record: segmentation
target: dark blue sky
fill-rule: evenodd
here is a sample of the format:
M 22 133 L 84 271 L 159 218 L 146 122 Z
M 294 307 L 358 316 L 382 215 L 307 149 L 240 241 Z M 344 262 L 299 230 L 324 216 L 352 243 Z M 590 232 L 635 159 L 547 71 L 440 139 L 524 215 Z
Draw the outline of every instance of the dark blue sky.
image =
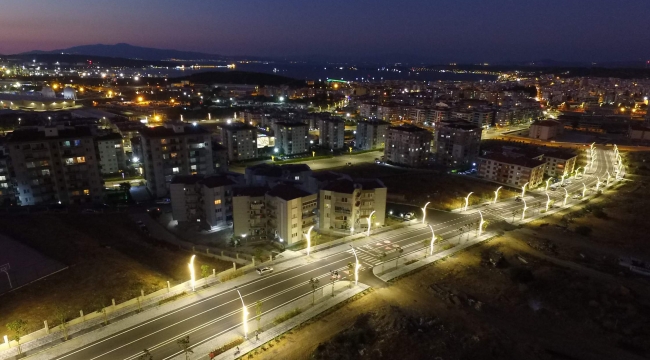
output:
M 2 0 L 0 4 L 0 53 L 9 54 L 37 49 L 49 50 L 85 44 L 126 42 L 135 45 L 207 52 L 228 55 L 293 56 L 302 55 L 321 55 L 385 58 L 390 55 L 427 61 L 491 62 L 509 60 L 517 61 L 547 59 L 574 61 L 606 61 L 650 59 L 650 0 L 343 0 L 115 0 L 107 1 L 85 0 Z

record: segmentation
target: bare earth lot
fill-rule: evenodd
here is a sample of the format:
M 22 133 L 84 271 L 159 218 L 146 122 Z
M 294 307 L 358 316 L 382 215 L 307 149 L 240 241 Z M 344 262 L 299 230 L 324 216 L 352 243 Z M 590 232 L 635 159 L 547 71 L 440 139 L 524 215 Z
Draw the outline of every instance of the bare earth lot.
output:
M 142 234 L 126 214 L 81 215 L 77 214 L 50 214 L 47 215 L 0 217 L 0 232 L 63 264 L 70 265 L 69 269 L 0 297 L 0 324 L 4 330 L 4 324 L 19 318 L 28 321 L 29 332 L 42 328 L 44 319 L 50 324 L 57 325 L 54 314 L 56 307 L 61 306 L 72 318 L 78 316 L 80 310 L 90 313 L 110 304 L 113 298 L 119 303 L 137 296 L 143 288 L 146 294 L 165 287 L 168 280 L 173 284 L 189 279 L 187 265 L 189 253 L 169 248 L 164 244 L 156 243 Z M 201 265 L 206 264 L 218 271 L 231 267 L 230 263 L 198 256 L 195 264 L 198 273 Z M 6 330 L 1 333 L 11 335 Z

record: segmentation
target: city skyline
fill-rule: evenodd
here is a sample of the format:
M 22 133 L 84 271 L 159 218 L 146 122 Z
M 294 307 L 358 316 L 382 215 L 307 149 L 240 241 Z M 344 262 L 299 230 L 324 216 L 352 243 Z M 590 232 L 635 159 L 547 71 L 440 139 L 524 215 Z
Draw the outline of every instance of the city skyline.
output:
M 591 1 L 588 8 L 582 4 L 553 1 L 538 4 L 501 1 L 488 4 L 474 0 L 467 0 L 450 3 L 438 3 L 410 0 L 397 4 L 381 0 L 370 5 L 360 2 L 350 4 L 340 1 L 308 4 L 292 0 L 277 1 L 272 4 L 258 0 L 244 2 L 194 3 L 184 4 L 170 0 L 129 2 L 118 0 L 109 5 L 70 0 L 43 4 L 34 0 L 24 1 L 8 0 L 0 13 L 0 54 L 11 54 L 37 50 L 50 50 L 97 43 L 112 44 L 124 42 L 140 46 L 201 52 L 231 56 L 237 55 L 298 58 L 318 56 L 325 60 L 332 59 L 420 62 L 489 62 L 553 60 L 564 61 L 633 61 L 650 59 L 650 51 L 637 45 L 650 40 L 650 27 L 644 15 L 650 7 L 645 1 L 629 1 L 612 7 L 610 2 L 603 0 Z

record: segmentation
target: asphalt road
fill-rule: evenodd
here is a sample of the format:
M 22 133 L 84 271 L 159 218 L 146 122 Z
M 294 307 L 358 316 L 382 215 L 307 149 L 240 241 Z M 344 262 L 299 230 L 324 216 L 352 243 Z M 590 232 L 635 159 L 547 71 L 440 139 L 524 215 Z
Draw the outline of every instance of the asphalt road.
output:
M 372 152 L 350 155 L 342 155 L 324 159 L 302 161 L 293 163 L 291 164 L 306 164 L 314 171 L 346 166 L 347 163 L 357 164 L 366 163 L 372 163 L 376 158 L 380 158 L 384 155 L 382 151 L 372 151 Z M 237 166 L 232 166 L 230 170 L 236 172 L 241 173 L 245 173 L 245 167 Z M 271 160 L 248 163 L 247 166 L 263 163 L 273 163 Z
M 242 314 L 241 303 L 235 290 L 229 290 L 199 301 L 143 323 L 56 358 L 70 360 L 96 360 L 136 359 L 144 348 L 149 349 L 155 359 L 167 359 L 180 353 L 176 340 L 186 335 L 190 336 L 192 346 L 198 345 L 234 328 L 242 326 Z M 249 319 L 255 316 L 255 302 L 263 300 L 263 311 L 269 311 L 310 292 L 309 278 L 319 278 L 322 286 L 328 286 L 330 270 L 339 270 L 346 279 L 347 264 L 355 261 L 351 251 L 347 249 L 331 256 L 262 277 L 239 287 L 250 314 Z M 418 229 L 406 228 L 398 234 L 390 235 L 383 234 L 373 235 L 372 243 L 357 248 L 361 264 L 361 281 L 371 281 L 371 267 L 385 261 L 395 261 L 396 257 L 422 249 L 431 237 L 429 229 Z M 461 226 L 471 236 L 475 236 L 476 224 L 479 218 L 478 209 L 470 209 L 465 213 L 436 211 L 429 208 L 426 220 L 433 225 L 436 234 L 448 239 L 459 234 Z M 593 169 L 582 180 L 576 181 L 566 187 L 569 197 L 568 203 L 579 201 L 571 198 L 571 194 L 582 191 L 583 183 L 589 188 L 595 184 L 598 175 L 603 182 L 606 170 L 613 172 L 613 152 L 598 149 Z M 512 220 L 512 213 L 515 212 L 515 219 L 520 218 L 524 203 L 512 199 L 480 208 L 486 220 Z M 547 198 L 543 191 L 528 191 L 525 197 L 529 215 L 545 206 Z M 562 188 L 549 193 L 559 206 L 563 201 L 564 192 Z M 249 320 L 250 328 L 255 330 L 255 321 Z M 397 252 L 399 248 L 405 249 L 403 253 Z M 386 257 L 379 259 L 384 252 Z

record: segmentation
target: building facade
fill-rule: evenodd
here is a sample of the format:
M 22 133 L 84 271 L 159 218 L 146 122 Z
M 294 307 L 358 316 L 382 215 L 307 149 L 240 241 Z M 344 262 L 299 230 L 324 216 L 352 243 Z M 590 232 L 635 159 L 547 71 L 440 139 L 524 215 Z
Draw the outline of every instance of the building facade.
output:
M 195 174 L 210 175 L 215 172 L 215 165 L 213 161 L 212 154 L 210 133 L 201 127 L 182 124 L 168 124 L 168 125 L 151 128 L 145 128 L 140 131 L 142 152 L 144 168 L 144 174 L 147 184 L 147 188 L 154 197 L 166 196 L 169 191 L 169 186 L 173 177 L 179 175 L 191 175 Z
M 475 163 L 478 156 L 481 137 L 481 128 L 465 121 L 444 121 L 439 124 L 436 132 L 435 143 L 435 162 L 439 165 L 451 168 L 467 168 L 471 166 Z
M 385 220 L 387 187 L 379 180 L 358 180 L 340 179 L 328 183 L 319 191 L 319 222 L 320 230 L 348 231 L 351 233 L 367 231 L 369 223 L 368 218 L 372 214 L 370 221 L 371 227 L 384 226 Z
M 99 159 L 95 141 L 89 128 L 81 127 L 77 128 L 60 126 L 53 127 L 22 129 L 13 132 L 7 136 L 6 147 L 8 151 L 14 178 L 15 188 L 21 205 L 51 204 L 55 203 L 68 204 L 98 203 L 103 201 L 103 183 L 100 173 Z
M 574 172 L 578 156 L 577 154 L 570 152 L 555 152 L 551 153 L 544 154 L 544 159 L 546 163 L 546 175 L 553 177 L 560 177 L 565 173 L 568 175 Z
M 390 123 L 374 119 L 372 120 L 362 120 L 358 121 L 355 139 L 356 140 L 355 147 L 362 150 L 368 150 L 381 149 L 385 147 L 387 131 L 390 125 Z
M 428 162 L 431 150 L 432 133 L 428 130 L 411 125 L 403 125 L 397 126 L 389 127 L 384 152 L 385 161 L 390 164 L 414 167 L 425 166 Z
M 179 225 L 194 224 L 203 229 L 213 230 L 228 227 L 232 221 L 232 188 L 237 182 L 225 175 L 212 175 L 208 176 L 196 175 L 174 176 L 170 185 L 170 193 L 173 219 L 178 221 Z
M 114 174 L 124 169 L 126 164 L 125 159 L 124 147 L 123 145 L 122 136 L 117 133 L 111 133 L 96 138 L 97 145 L 99 153 L 99 158 L 101 174 Z
M 545 161 L 538 158 L 528 158 L 524 156 L 509 156 L 498 153 L 491 153 L 479 157 L 478 172 L 478 176 L 487 180 L 519 188 L 528 182 L 528 188 L 534 188 L 543 182 L 546 165 Z
M 257 140 L 257 130 L 254 126 L 241 122 L 235 122 L 228 124 L 222 124 L 218 126 L 217 136 L 218 142 L 226 148 L 229 161 L 238 161 L 254 159 L 258 157 Z
M 344 146 L 344 139 L 345 123 L 342 119 L 336 118 L 329 118 L 325 119 L 319 119 L 318 123 L 319 135 L 319 145 L 331 149 L 342 149 Z
M 290 155 L 301 154 L 309 151 L 309 142 L 308 138 L 309 130 L 309 126 L 304 123 L 280 121 L 273 124 L 273 128 L 275 137 L 275 147 L 278 151 L 277 154 Z
M 547 140 L 553 139 L 562 133 L 563 128 L 560 122 L 550 120 L 545 120 L 541 121 L 536 121 L 532 123 L 529 129 L 529 137 L 534 139 Z

